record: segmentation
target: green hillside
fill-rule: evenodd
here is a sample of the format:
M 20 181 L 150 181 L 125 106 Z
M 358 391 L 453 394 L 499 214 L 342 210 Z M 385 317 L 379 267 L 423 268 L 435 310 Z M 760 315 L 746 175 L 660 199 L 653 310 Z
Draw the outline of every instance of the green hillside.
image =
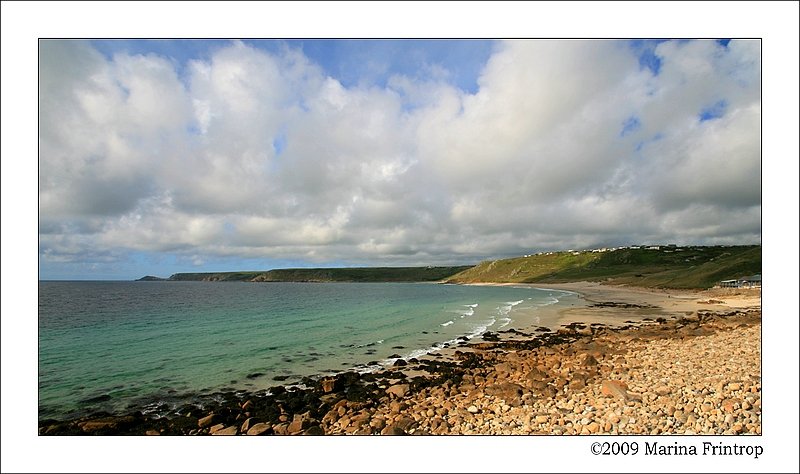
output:
M 602 252 L 583 251 L 579 252 L 551 252 L 523 257 L 483 262 L 448 279 L 452 283 L 500 282 L 531 283 L 559 283 L 577 281 L 599 281 L 615 284 L 626 284 L 647 287 L 684 288 L 709 288 L 721 280 L 737 278 L 761 273 L 761 246 L 720 246 L 706 247 L 690 246 L 686 247 L 662 246 L 658 249 L 636 248 L 626 248 Z
M 461 266 L 439 267 L 430 266 L 426 267 L 374 267 L 352 268 L 325 268 L 281 269 L 261 271 L 203 273 L 175 273 L 168 279 L 171 281 L 244 281 L 267 282 L 422 282 L 443 280 L 471 267 L 467 266 Z
M 761 273 L 761 246 L 713 246 L 709 247 L 691 246 L 662 246 L 658 249 L 642 248 L 625 248 L 601 252 L 585 251 L 551 252 L 509 259 L 483 262 L 475 266 L 323 268 L 281 269 L 276 270 L 205 273 L 177 273 L 169 277 L 169 281 L 243 281 L 266 282 L 416 282 L 445 281 L 451 283 L 507 282 L 514 283 L 560 283 L 578 281 L 595 281 L 616 284 L 625 284 L 646 287 L 683 288 L 709 288 L 721 280 L 734 279 Z M 158 280 L 158 277 L 147 276 L 141 280 Z

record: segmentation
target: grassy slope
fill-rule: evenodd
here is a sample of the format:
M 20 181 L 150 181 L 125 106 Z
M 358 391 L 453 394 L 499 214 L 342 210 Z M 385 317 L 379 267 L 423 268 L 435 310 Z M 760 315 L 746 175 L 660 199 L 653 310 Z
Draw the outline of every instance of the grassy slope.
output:
M 691 288 L 707 288 L 722 280 L 747 276 L 761 272 L 761 246 L 748 246 L 718 247 L 679 247 L 682 251 L 669 250 L 625 249 L 601 253 L 583 252 L 577 255 L 565 252 L 485 262 L 449 278 L 449 282 L 470 283 L 480 282 L 555 283 L 578 281 L 602 281 L 615 284 L 627 284 L 648 287 Z
M 353 268 L 280 269 L 267 271 L 245 272 L 197 273 L 179 273 L 172 275 L 169 279 L 175 281 L 250 281 L 277 282 L 281 281 L 300 282 L 312 281 L 317 282 L 409 282 L 438 281 L 452 276 L 457 273 L 469 268 L 471 266 L 456 266 L 454 267 L 387 267 Z
M 198 273 L 179 273 L 171 276 L 169 280 L 188 281 L 243 281 L 394 282 L 435 281 L 445 280 L 456 283 L 497 282 L 533 283 L 558 283 L 576 281 L 601 281 L 614 284 L 626 284 L 647 287 L 686 288 L 708 288 L 721 281 L 761 273 L 761 246 L 701 247 L 679 247 L 680 251 L 663 248 L 659 250 L 637 249 L 624 249 L 601 253 L 582 252 L 576 255 L 566 252 L 483 262 L 476 266 L 444 267 L 325 268 L 309 269 L 288 269 L 248 272 Z

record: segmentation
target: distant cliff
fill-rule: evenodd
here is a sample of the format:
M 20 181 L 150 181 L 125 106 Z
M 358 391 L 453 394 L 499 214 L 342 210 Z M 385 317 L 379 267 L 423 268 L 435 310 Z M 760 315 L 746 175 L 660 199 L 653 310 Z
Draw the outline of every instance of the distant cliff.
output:
M 166 279 L 148 276 L 142 278 L 137 281 L 224 281 L 277 282 L 419 282 L 440 281 L 472 267 L 470 266 L 428 266 L 426 267 L 373 267 L 351 268 L 324 268 L 280 269 L 264 271 L 217 272 L 203 273 L 176 273 Z
M 262 271 L 201 273 L 175 273 L 167 281 L 240 281 L 263 282 L 425 282 L 442 281 L 450 283 L 481 283 L 485 282 L 534 283 L 558 283 L 580 281 L 591 281 L 647 287 L 682 288 L 708 288 L 722 280 L 733 279 L 761 273 L 761 245 L 731 246 L 688 246 L 665 245 L 661 246 L 630 246 L 618 248 L 557 252 L 548 252 L 501 260 L 486 261 L 474 266 L 323 268 L 281 269 Z M 159 277 L 145 276 L 139 281 L 165 281 Z
M 154 276 L 148 275 L 149 276 L 145 276 L 135 281 L 166 281 L 166 279 Z

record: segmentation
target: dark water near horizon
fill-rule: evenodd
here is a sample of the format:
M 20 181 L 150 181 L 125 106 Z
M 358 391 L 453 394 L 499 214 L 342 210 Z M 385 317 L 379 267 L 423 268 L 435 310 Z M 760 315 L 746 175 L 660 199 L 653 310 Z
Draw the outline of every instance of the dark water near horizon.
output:
M 158 411 L 159 402 L 179 404 L 188 397 L 227 388 L 257 390 L 280 384 L 297 382 L 300 378 L 351 369 L 366 370 L 392 364 L 398 355 L 404 358 L 417 357 L 455 343 L 459 336 L 472 337 L 486 332 L 549 322 L 537 320 L 540 308 L 578 298 L 569 292 L 509 287 L 486 287 L 416 283 L 309 283 L 95 282 L 39 282 L 38 367 L 39 418 L 60 418 L 100 410 L 119 412 L 134 409 Z M 286 381 L 274 381 L 274 376 L 287 376 Z

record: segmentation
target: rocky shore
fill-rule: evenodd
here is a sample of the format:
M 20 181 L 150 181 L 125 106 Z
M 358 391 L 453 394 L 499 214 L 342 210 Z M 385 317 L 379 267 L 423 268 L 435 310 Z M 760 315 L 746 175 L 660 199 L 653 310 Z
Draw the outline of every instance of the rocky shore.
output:
M 39 422 L 39 435 L 317 435 L 340 434 L 372 435 L 511 434 L 761 434 L 761 311 L 757 308 L 723 308 L 714 310 L 700 309 L 669 317 L 628 322 L 618 327 L 597 322 L 566 324 L 556 331 L 545 328 L 488 333 L 470 341 L 464 338 L 457 350 L 399 362 L 393 367 L 374 373 L 347 372 L 319 379 L 304 378 L 300 385 L 251 393 L 231 390 L 215 394 L 202 406 L 189 403 L 158 419 L 138 412 L 122 416 L 102 413 L 67 421 L 43 420 Z

